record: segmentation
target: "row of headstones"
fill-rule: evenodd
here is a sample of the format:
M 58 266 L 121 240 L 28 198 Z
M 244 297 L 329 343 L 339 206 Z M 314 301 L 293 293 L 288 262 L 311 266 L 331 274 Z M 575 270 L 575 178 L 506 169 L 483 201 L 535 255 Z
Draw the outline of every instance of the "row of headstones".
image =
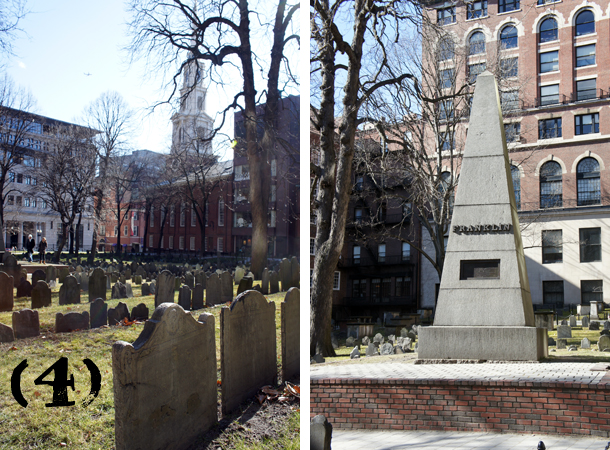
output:
M 121 302 L 114 308 L 110 308 L 100 297 L 90 304 L 90 312 L 85 311 L 81 313 L 76 312 L 56 313 L 55 332 L 58 333 L 97 328 L 108 325 L 117 325 L 125 320 L 130 321 L 147 321 L 149 316 L 149 310 L 144 303 L 139 304 L 133 308 L 130 315 L 126 304 Z M 37 310 L 25 309 L 12 313 L 12 328 L 0 323 L 0 342 L 12 342 L 12 340 L 40 336 L 40 329 L 39 314 Z
M 556 349 L 566 349 L 566 348 L 570 351 L 574 351 L 578 350 L 577 346 L 573 345 L 567 346 L 567 339 L 563 338 L 558 338 L 556 342 L 554 339 L 549 337 L 548 340 L 548 346 L 556 346 Z M 581 341 L 580 347 L 583 349 L 591 349 L 591 344 L 589 339 L 585 337 Z M 607 344 L 610 346 L 610 336 Z M 604 351 L 601 348 L 600 346 L 600 351 Z M 599 341 L 598 344 L 599 347 Z M 555 350 L 550 350 L 553 351 Z
M 134 344 L 121 341 L 114 343 L 112 351 L 116 450 L 139 448 L 183 448 L 217 422 L 217 378 L 215 324 L 214 315 L 203 313 L 196 319 L 175 303 L 160 303 Z M 221 414 L 227 415 L 247 399 L 253 396 L 262 386 L 275 383 L 277 378 L 275 304 L 267 301 L 261 293 L 251 290 L 236 297 L 230 307 L 223 307 L 220 312 Z M 286 380 L 299 373 L 299 289 L 290 289 L 281 305 L 281 333 L 282 379 Z M 256 344 L 243 351 L 244 336 Z

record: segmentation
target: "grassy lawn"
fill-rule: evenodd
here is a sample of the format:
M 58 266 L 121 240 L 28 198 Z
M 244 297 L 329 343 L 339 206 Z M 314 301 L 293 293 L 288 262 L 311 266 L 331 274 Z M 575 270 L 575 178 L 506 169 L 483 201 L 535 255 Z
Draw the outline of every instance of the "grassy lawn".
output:
M 114 449 L 114 417 L 111 346 L 119 339 L 133 344 L 143 328 L 143 323 L 126 326 L 107 327 L 70 333 L 54 333 L 56 312 L 89 312 L 88 293 L 81 293 L 81 304 L 58 306 L 58 287 L 53 290 L 52 306 L 38 310 L 42 335 L 38 337 L 0 344 L 0 444 L 0 449 L 49 449 L 53 448 L 96 449 Z M 74 376 L 75 392 L 68 388 L 69 400 L 77 402 L 73 407 L 44 407 L 52 401 L 52 387 L 48 385 L 35 385 L 33 381 L 58 360 L 61 356 L 69 358 L 69 374 Z M 90 391 L 90 374 L 82 360 L 91 359 L 101 371 L 102 385 L 98 397 L 87 407 L 82 406 Z M 25 409 L 17 403 L 11 394 L 10 381 L 14 368 L 26 358 L 28 366 L 21 375 L 21 391 L 29 404 Z M 154 310 L 154 296 L 141 297 L 140 287 L 133 285 L 134 298 L 120 300 L 127 304 L 129 311 L 139 303 L 146 303 L 150 316 Z M 276 334 L 278 353 L 278 372 L 281 368 L 280 341 L 280 304 L 286 293 L 267 295 L 267 299 L 276 303 Z M 215 315 L 217 359 L 220 353 L 219 332 L 219 316 L 222 305 L 191 312 L 196 319 L 203 311 Z M 32 304 L 30 299 L 16 299 L 13 311 L 28 308 Z M 2 312 L 0 316 L 0 323 L 12 326 L 12 312 Z M 115 307 L 119 300 L 107 300 L 108 307 Z M 44 381 L 53 381 L 54 374 L 50 373 Z M 220 361 L 218 361 L 218 378 L 220 379 Z

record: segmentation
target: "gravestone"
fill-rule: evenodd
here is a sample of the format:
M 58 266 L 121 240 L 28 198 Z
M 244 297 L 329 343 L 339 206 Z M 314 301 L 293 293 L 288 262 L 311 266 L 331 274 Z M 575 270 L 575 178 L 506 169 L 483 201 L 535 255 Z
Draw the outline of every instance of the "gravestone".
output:
M 125 319 L 130 320 L 129 312 L 125 303 L 119 302 L 117 306 L 113 308 L 108 309 L 108 325 L 112 326 L 117 325 Z
M 556 348 L 559 349 L 566 349 L 567 347 L 567 340 L 563 338 L 558 338 Z
M 8 326 L 1 323 L 0 324 L 0 343 L 11 342 L 13 342 L 15 339 L 14 333 L 12 328 Z
M 111 295 L 111 299 L 124 299 L 128 298 L 127 295 L 127 290 L 126 285 L 118 281 L 113 285 Z
M 228 302 L 232 302 L 233 298 L 233 283 L 232 278 L 229 272 L 225 271 L 220 275 L 221 291 L 221 302 L 224 303 Z
M 569 326 L 572 327 L 572 328 L 577 326 L 576 323 L 576 317 L 574 315 L 570 315 L 568 319 L 569 321 Z
M 598 341 L 598 350 L 601 351 L 605 351 L 610 349 L 610 336 L 600 336 L 599 340 Z
M 281 260 L 279 267 L 279 276 L 281 283 L 281 287 L 282 291 L 287 291 L 291 287 L 292 275 L 292 270 L 290 261 L 285 258 Z
M 264 385 L 274 384 L 277 378 L 276 357 L 275 304 L 267 301 L 263 295 L 255 291 L 248 291 L 235 298 L 230 307 L 223 307 L 220 312 L 220 322 L 221 368 L 222 414 L 225 415 L 231 412 L 245 400 L 253 396 Z M 256 344 L 249 347 L 248 351 L 244 353 L 243 344 L 244 335 L 249 341 Z
M 298 260 L 294 255 L 291 259 L 291 286 L 294 287 L 299 288 L 300 278 L 300 266 Z
M 75 312 L 70 312 L 65 315 L 61 313 L 56 313 L 55 331 L 56 333 L 67 332 L 71 332 L 77 330 L 84 330 L 89 329 L 90 325 L 90 317 L 88 312 L 86 311 L 81 313 Z
M 269 277 L 269 294 L 274 294 L 278 292 L 279 292 L 279 276 L 275 271 L 271 271 Z
M 444 265 L 433 326 L 419 328 L 418 357 L 421 361 L 429 359 L 527 361 L 538 360 L 548 355 L 546 329 L 536 328 L 510 168 L 497 87 L 494 75 L 486 71 L 477 77 L 466 141 L 455 200 Z
M 70 271 L 68 267 L 61 267 L 59 270 L 58 278 L 58 282 L 60 283 L 64 283 L 65 278 L 69 276 L 70 276 Z
M 191 272 L 187 272 L 185 275 L 185 283 L 191 290 L 194 288 L 195 284 L 195 280 L 194 276 Z
M 98 328 L 104 326 L 108 324 L 108 305 L 102 298 L 98 298 L 90 303 L 90 328 Z
M 174 275 L 168 270 L 163 270 L 159 275 L 157 281 L 155 297 L 155 307 L 159 306 L 162 303 L 174 303 L 175 279 Z
M 589 324 L 590 321 L 588 316 L 583 316 L 581 322 L 581 324 L 583 329 L 588 328 Z
M 207 279 L 206 294 L 206 306 L 213 306 L 222 303 L 222 299 L 220 294 L 221 288 L 220 279 L 216 273 L 214 273 Z
M 17 288 L 16 294 L 17 298 L 28 297 L 32 296 L 31 295 L 32 287 L 31 283 L 24 278 L 21 278 L 21 280 Z
M 183 281 L 178 275 L 174 280 L 174 285 L 175 291 L 178 291 L 183 283 Z
M 133 280 L 134 284 L 139 285 L 143 284 L 142 283 L 142 276 L 138 275 L 134 275 L 133 278 Z
M 237 266 L 235 269 L 234 278 L 235 285 L 239 285 L 242 279 L 245 275 L 245 271 L 241 266 Z
M 374 356 L 378 354 L 377 349 L 377 348 L 374 343 L 370 342 L 367 347 L 366 352 L 366 356 Z
M 589 339 L 585 337 L 585 338 L 582 339 L 581 344 L 581 348 L 584 349 L 589 349 L 591 348 L 590 341 Z
M 151 295 L 155 295 L 156 293 L 156 284 L 157 286 L 156 280 L 152 280 L 149 284 L 150 292 Z
M 131 320 L 145 321 L 148 320 L 149 316 L 149 310 L 147 306 L 143 303 L 140 303 L 132 309 L 131 316 Z
M 606 330 L 610 330 L 610 322 L 606 320 L 606 321 L 603 322 L 603 329 Z
M 384 343 L 384 336 L 379 333 L 378 333 L 374 336 L 373 341 L 373 343 L 378 347 Z
M 0 264 L 0 272 L 3 272 L 12 277 L 13 277 L 13 287 L 17 287 L 21 279 L 21 275 L 22 265 L 18 264 L 17 259 L 13 255 L 5 253 L 3 264 Z
M 262 275 L 261 286 L 261 291 L 263 295 L 268 295 L 269 293 L 269 289 L 270 273 L 267 267 L 263 271 Z
M 601 312 L 601 307 L 600 302 L 595 301 L 591 301 L 590 304 L 590 318 L 593 319 L 599 319 L 599 312 Z
M 80 289 L 84 292 L 88 292 L 89 288 L 89 275 L 84 272 L 80 274 L 79 282 L 80 286 Z
M 355 346 L 351 352 L 350 353 L 350 359 L 355 359 L 360 358 L 360 352 L 358 346 Z
M 37 281 L 41 280 L 46 281 L 46 275 L 45 271 L 41 269 L 36 269 L 32 274 L 32 285 L 34 286 L 36 285 Z
M 49 265 L 51 266 L 46 267 L 46 280 L 50 287 L 51 286 L 51 282 L 56 282 L 57 278 L 57 270 L 55 266 Z
M 550 337 L 548 339 L 548 346 L 556 346 L 556 342 L 554 338 Z
M 151 295 L 149 283 L 142 283 L 141 288 L 141 292 L 142 296 L 147 296 Z
M 569 325 L 559 325 L 557 329 L 557 338 L 570 338 L 572 337 L 571 328 Z
M 331 450 L 332 432 L 332 425 L 328 421 L 324 415 L 317 415 L 312 420 L 310 426 L 310 450 Z
M 600 325 L 599 322 L 595 321 L 591 321 L 589 325 L 589 330 L 593 330 L 595 331 L 599 330 Z
M 115 441 L 117 450 L 146 449 L 179 449 L 188 447 L 196 437 L 214 425 L 217 420 L 217 378 L 214 317 L 209 314 L 202 314 L 197 321 L 176 304 L 164 303 L 156 308 L 150 320 L 145 323 L 143 331 L 133 345 L 122 341 L 115 342 L 112 349 L 112 363 L 115 417 Z
M 392 344 L 388 342 L 381 345 L 380 352 L 381 355 L 390 355 L 394 354 L 394 348 Z
M 287 293 L 283 301 L 280 305 L 281 335 L 282 376 L 283 381 L 287 380 L 300 373 L 300 365 L 299 361 L 300 351 L 300 292 L 298 288 L 291 288 Z
M 346 340 L 346 347 L 350 348 L 354 346 L 355 344 L 355 337 L 353 336 L 348 336 Z
M 35 286 L 33 287 L 31 295 L 31 309 L 35 309 L 44 307 L 51 306 L 52 302 L 52 294 L 51 290 L 47 284 L 44 280 L 38 280 Z
M 131 283 L 125 283 L 125 286 L 126 298 L 132 298 L 134 297 Z
M 368 336 L 364 336 L 362 339 L 362 345 L 367 346 L 368 346 L 370 342 L 370 338 Z
M 80 286 L 74 276 L 69 275 L 64 278 L 63 283 L 59 291 L 59 305 L 74 304 L 80 303 Z
M 195 274 L 195 285 L 200 284 L 201 284 L 204 289 L 206 289 L 206 283 L 207 279 L 206 274 L 202 271 L 197 271 Z
M 192 309 L 195 310 L 202 309 L 204 306 L 204 289 L 202 285 L 200 284 L 196 284 L 195 287 L 192 292 Z
M 179 289 L 178 303 L 184 310 L 189 311 L 191 310 L 191 290 L 189 286 L 185 284 Z
M 40 328 L 38 311 L 36 311 L 29 309 L 24 309 L 20 311 L 14 311 L 12 314 L 12 326 L 14 333 L 15 339 L 21 339 L 38 336 L 40 335 Z
M 249 277 L 245 276 L 243 277 L 242 277 L 239 283 L 237 294 L 238 295 L 248 290 L 252 289 L 253 281 L 253 279 Z

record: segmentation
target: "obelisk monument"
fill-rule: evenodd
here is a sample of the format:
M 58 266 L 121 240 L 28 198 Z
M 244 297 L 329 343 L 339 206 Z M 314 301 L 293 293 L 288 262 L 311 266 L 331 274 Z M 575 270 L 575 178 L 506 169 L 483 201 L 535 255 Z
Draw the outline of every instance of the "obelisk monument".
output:
M 418 360 L 491 360 L 510 361 L 537 360 L 547 355 L 548 336 L 544 328 L 536 328 L 513 188 L 498 91 L 494 75 L 486 71 L 478 76 L 473 100 L 467 138 L 465 146 L 433 326 L 419 328 Z

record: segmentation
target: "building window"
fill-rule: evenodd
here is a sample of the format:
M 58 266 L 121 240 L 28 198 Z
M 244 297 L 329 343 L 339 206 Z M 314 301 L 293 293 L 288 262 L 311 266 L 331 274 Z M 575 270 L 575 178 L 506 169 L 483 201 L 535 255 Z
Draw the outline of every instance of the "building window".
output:
M 186 213 L 184 204 L 181 204 L 180 209 L 180 227 L 185 227 L 186 219 Z
M 454 135 L 453 131 L 446 130 L 445 132 L 441 132 L 439 135 L 439 147 L 441 151 L 449 151 L 453 149 L 454 147 Z
M 277 192 L 277 185 L 271 185 L 270 188 L 270 195 L 269 202 L 276 202 Z
M 193 251 L 196 249 L 195 246 L 195 238 L 196 237 L 192 236 L 190 238 L 190 250 Z
M 503 112 L 508 112 L 517 110 L 520 108 L 519 97 L 519 90 L 512 90 L 510 91 L 501 91 L 500 96 L 501 104 Z
M 149 227 L 152 228 L 154 227 L 154 206 L 151 206 L 149 214 Z
M 447 99 L 449 100 L 444 100 L 439 103 L 439 119 L 442 120 L 453 119 L 453 100 Z
M 151 234 L 149 237 L 149 243 L 148 247 L 151 248 L 155 247 L 154 246 L 154 236 Z
M 340 288 L 340 273 L 339 271 L 335 271 L 334 273 L 333 284 L 333 290 L 339 290 Z
M 554 161 L 548 161 L 542 167 L 540 173 L 540 208 L 545 208 L 562 207 L 562 170 L 560 164 Z
M 132 236 L 136 236 L 140 235 L 137 233 L 139 232 L 138 227 L 139 226 L 135 225 L 134 224 L 132 232 Z
M 577 47 L 576 48 L 576 67 L 580 67 L 592 65 L 595 65 L 596 61 L 595 52 L 596 54 L 595 48 L 595 44 L 589 44 Z
M 594 113 L 590 114 L 580 115 L 575 116 L 575 135 L 581 135 L 595 133 L 599 133 L 599 113 Z
M 511 174 L 513 185 L 515 199 L 516 205 L 517 210 L 520 210 L 520 172 L 517 166 L 511 165 Z
M 520 123 L 508 123 L 504 124 L 504 128 L 506 140 L 507 143 L 519 142 L 520 138 Z
M 185 237 L 183 236 L 179 236 L 179 250 L 184 250 L 185 241 Z
M 596 205 L 601 204 L 600 175 L 600 169 L 598 161 L 590 156 L 581 160 L 577 167 L 577 206 L 583 206 Z
M 191 207 L 191 227 L 196 227 L 197 223 L 197 217 L 196 213 L 195 208 Z
M 546 139 L 557 138 L 562 136 L 562 118 L 552 118 L 550 119 L 539 120 L 539 139 Z
M 362 247 L 354 245 L 356 246 L 353 246 L 352 254 L 353 258 L 353 264 L 360 264 L 361 260 L 360 258 L 361 256 L 361 248 Z
M 124 236 L 128 236 L 128 227 L 126 224 L 124 227 L 124 232 L 123 234 Z
M 276 176 L 277 172 L 277 161 L 276 159 L 272 159 L 270 163 L 270 168 L 271 176 L 274 177 Z
M 487 0 L 476 0 L 467 3 L 467 19 L 473 19 L 487 16 Z
M 469 41 L 469 55 L 472 55 L 485 53 L 485 37 L 482 31 L 476 31 L 470 36 Z
M 21 174 L 17 174 L 17 183 L 23 183 L 23 175 Z
M 359 192 L 361 192 L 363 189 L 364 177 L 361 175 L 357 175 L 355 178 L 355 190 Z M 318 191 L 316 187 L 314 198 L 317 198 L 317 193 Z
M 550 51 L 548 52 L 540 53 L 540 73 L 544 73 L 559 70 L 558 61 L 558 51 Z
M 218 226 L 224 226 L 225 211 L 224 210 L 224 201 L 221 197 L 218 202 Z
M 402 261 L 410 261 L 410 248 L 411 248 L 410 244 L 406 242 L 402 242 Z
M 9 172 L 8 177 L 9 182 L 13 182 L 14 184 L 15 180 L 15 173 L 13 172 Z
M 452 39 L 448 37 L 439 40 L 438 53 L 438 61 L 443 61 L 452 60 L 454 57 L 454 43 Z
M 275 210 L 271 210 L 269 211 L 268 226 L 271 228 L 275 228 L 276 226 L 276 212 Z
M 501 13 L 512 11 L 521 9 L 520 8 L 520 4 L 519 0 L 499 0 L 499 7 L 498 12 Z
M 576 100 L 578 101 L 582 100 L 595 99 L 596 97 L 596 78 L 586 80 L 576 81 Z
M 354 279 L 352 282 L 352 297 L 359 298 L 364 298 L 366 295 L 366 279 Z
M 602 254 L 601 253 L 601 228 L 583 228 L 579 230 L 580 254 L 580 262 L 590 262 L 601 261 Z
M 576 15 L 575 26 L 575 35 L 578 36 L 595 33 L 595 18 L 593 12 L 590 10 L 585 10 Z
M 540 87 L 540 105 L 545 106 L 559 103 L 559 87 L 558 83 L 553 85 L 543 86 Z
M 315 238 L 310 238 L 310 255 L 315 255 Z
M 173 249 L 174 248 L 173 246 L 174 236 L 169 236 L 169 249 Z
M 518 57 L 513 57 L 511 58 L 505 58 L 500 61 L 500 72 L 502 77 L 506 78 L 517 77 L 518 75 Z
M 23 201 L 23 206 L 26 207 L 30 207 L 30 199 L 29 197 L 25 197 Z
M 218 237 L 217 240 L 217 250 L 220 254 L 221 253 L 224 251 L 224 244 L 223 237 Z
M 486 70 L 486 63 L 479 63 L 475 64 L 470 64 L 468 65 L 468 69 L 469 83 L 475 83 L 478 76 L 481 73 Z
M 25 183 L 26 185 L 30 185 L 32 184 L 32 180 L 31 176 L 25 176 Z
M 564 301 L 564 292 L 563 281 L 543 281 L 543 304 L 552 304 L 558 307 L 563 307 Z
M 500 43 L 501 49 L 507 49 L 514 48 L 518 47 L 518 33 L 516 27 L 509 25 L 504 27 L 500 33 Z M 510 0 L 504 0 L 508 3 L 517 3 L 517 9 L 519 8 L 519 4 L 518 0 L 515 2 L 510 2 Z M 500 6 L 502 6 L 502 0 L 501 1 Z
M 175 210 L 173 204 L 170 208 L 170 227 L 174 227 L 175 225 Z
M 554 263 L 559 263 L 563 262 L 563 253 L 562 230 L 546 230 L 542 232 L 542 260 L 543 264 Z
M 205 201 L 204 210 L 204 220 L 206 228 L 208 226 L 209 210 L 209 204 L 207 200 Z
M 449 69 L 440 70 L 439 75 L 439 88 L 442 89 L 447 89 L 452 87 L 454 83 L 454 69 L 451 68 Z
M 590 305 L 591 301 L 599 302 L 603 302 L 603 280 L 581 280 L 581 304 L 586 305 Z
M 550 17 L 541 22 L 539 32 L 539 42 L 542 43 L 557 40 L 558 38 L 558 31 L 557 22 L 554 18 Z
M 380 301 L 381 295 L 381 279 L 379 278 L 375 278 L 371 280 L 371 298 L 376 302 Z
M 35 197 L 31 199 L 31 206 L 34 208 L 38 207 L 37 206 L 37 200 Z M 90 223 L 88 223 L 88 231 L 90 228 Z
M 234 173 L 234 177 L 235 181 L 248 180 L 249 180 L 249 166 L 247 165 L 241 165 L 239 166 L 235 166 Z
M 437 24 L 442 26 L 443 25 L 447 25 L 456 22 L 455 7 L 449 7 L 437 9 Z
M 386 258 L 386 244 L 378 244 L 378 262 L 385 262 Z

